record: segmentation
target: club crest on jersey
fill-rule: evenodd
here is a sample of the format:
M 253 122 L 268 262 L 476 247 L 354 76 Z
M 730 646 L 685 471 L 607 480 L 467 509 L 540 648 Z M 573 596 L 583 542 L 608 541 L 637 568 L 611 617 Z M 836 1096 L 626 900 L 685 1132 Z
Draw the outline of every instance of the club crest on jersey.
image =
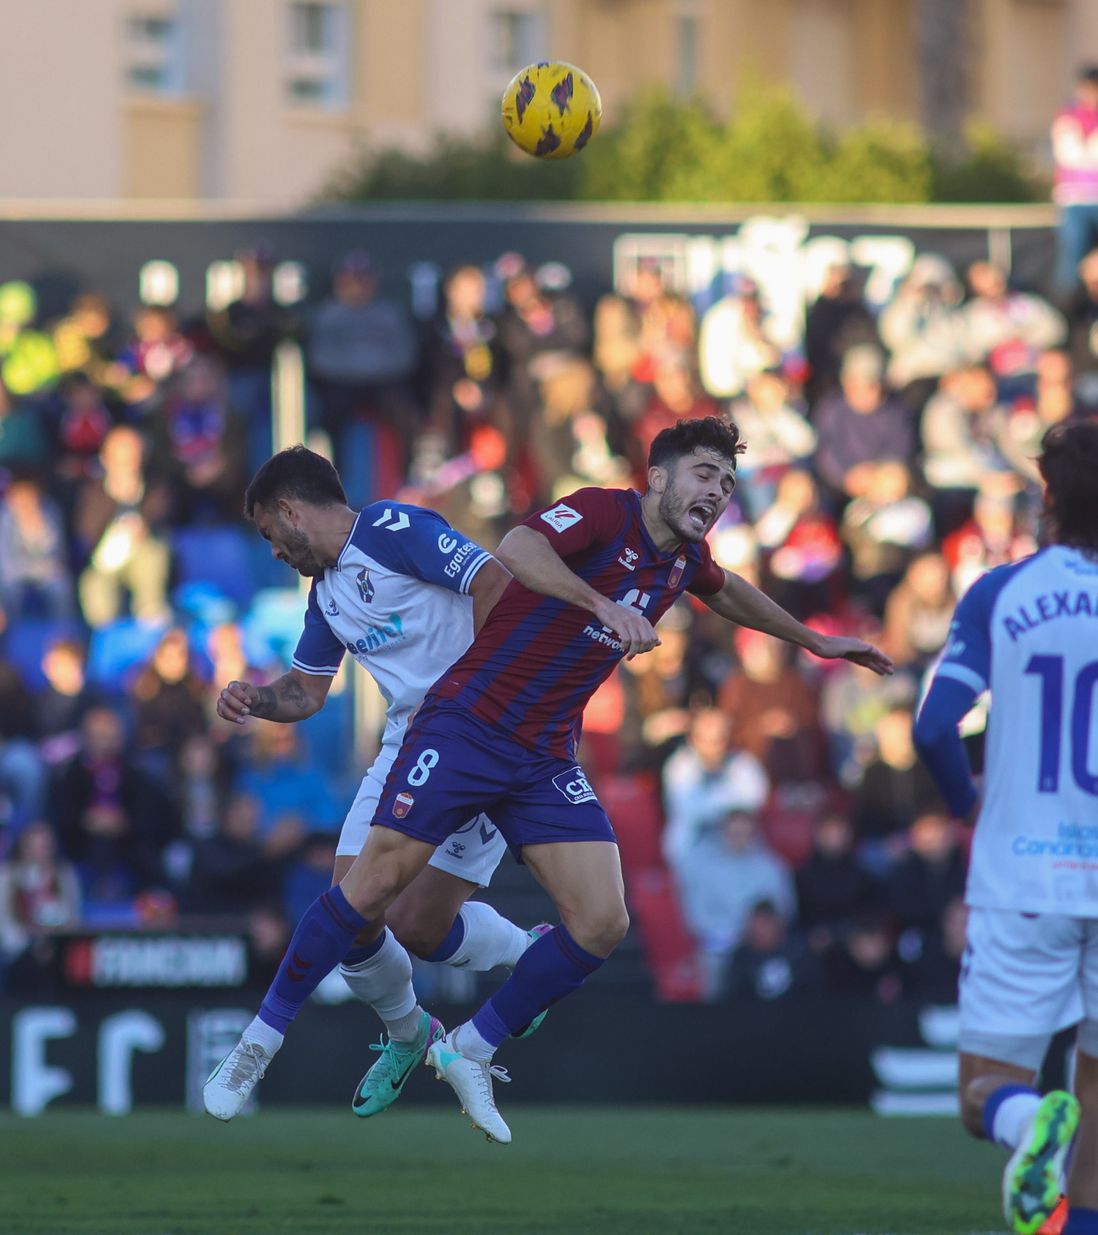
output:
M 552 527 L 556 532 L 560 533 L 582 520 L 583 516 L 567 504 L 561 503 L 553 508 L 542 513 L 540 519 Z
M 334 598 L 328 600 L 328 602 L 324 611 L 328 616 L 338 616 L 340 612 Z
M 375 588 L 370 578 L 369 569 L 364 567 L 357 574 L 356 579 L 358 588 L 361 598 L 364 603 L 370 602 L 374 598 L 375 592 Z
M 582 768 L 577 765 L 565 772 L 561 773 L 554 777 L 552 783 L 571 804 L 579 804 L 598 800 Z
M 681 581 L 686 565 L 686 558 L 680 555 L 677 559 L 668 577 L 667 585 L 670 589 L 677 587 Z
M 635 570 L 637 561 L 639 560 L 639 553 L 631 548 L 626 548 L 621 556 L 617 559 L 618 563 L 622 565 L 627 569 L 631 571 Z
M 414 804 L 414 796 L 406 792 L 400 792 L 395 798 L 392 813 L 395 818 L 402 819 L 406 817 Z

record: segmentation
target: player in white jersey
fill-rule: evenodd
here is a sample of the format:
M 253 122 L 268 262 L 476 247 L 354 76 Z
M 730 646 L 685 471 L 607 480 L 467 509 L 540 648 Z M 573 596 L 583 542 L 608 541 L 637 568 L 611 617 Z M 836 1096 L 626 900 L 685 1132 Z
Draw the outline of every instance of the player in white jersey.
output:
M 996 1141 L 1012 1152 L 1003 1183 L 1005 1213 L 1014 1230 L 1031 1234 L 1042 1230 L 1060 1201 L 1061 1170 L 1078 1123 L 1068 1179 L 1067 1235 L 1098 1234 L 1098 422 L 1070 422 L 1048 431 L 1039 461 L 1051 544 L 1029 558 L 994 569 L 973 584 L 957 606 L 950 636 L 915 722 L 915 741 L 955 815 L 976 821 L 967 891 L 968 933 L 960 986 L 960 1091 L 963 1123 L 973 1135 Z M 1034 1086 L 1050 1039 L 1056 1031 L 1078 1023 L 1074 1096 L 1059 1090 L 1042 1097 Z M 980 694 L 990 690 L 991 704 L 981 802 L 957 727 Z
M 360 851 L 406 726 L 429 686 L 463 653 L 512 576 L 490 554 L 460 534 L 435 512 L 391 502 L 378 502 L 357 512 L 349 508 L 338 474 L 326 459 L 300 446 L 280 452 L 263 465 L 247 489 L 244 509 L 277 558 L 312 580 L 304 626 L 289 672 L 267 686 L 231 681 L 221 693 L 217 710 L 223 718 L 243 725 L 247 716 L 282 722 L 300 721 L 321 709 L 346 649 L 374 679 L 388 704 L 380 754 L 366 773 L 341 830 L 332 880 L 338 884 Z M 521 930 L 483 902 L 468 900 L 478 888 L 487 885 L 506 848 L 504 839 L 485 814 L 479 814 L 440 845 L 424 871 L 390 909 L 387 918 L 359 937 L 340 970 L 355 996 L 372 1005 L 385 1023 L 388 1039 L 378 1044 L 382 1056 L 360 1083 L 352 1105 L 356 1114 L 367 1117 L 390 1106 L 443 1027 L 418 1005 L 412 986 L 410 957 L 404 945 L 420 957 L 477 970 L 513 965 L 538 932 Z M 207 1085 L 207 1107 L 216 1115 L 231 1098 L 232 1069 L 222 1069 Z

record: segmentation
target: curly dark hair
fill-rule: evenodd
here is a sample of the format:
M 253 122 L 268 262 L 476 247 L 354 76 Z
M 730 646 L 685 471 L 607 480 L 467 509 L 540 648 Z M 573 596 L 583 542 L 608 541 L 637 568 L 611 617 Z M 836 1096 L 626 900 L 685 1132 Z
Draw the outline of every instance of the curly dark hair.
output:
M 347 505 L 347 497 L 338 473 L 330 461 L 301 445 L 295 445 L 277 453 L 261 466 L 247 487 L 244 502 L 244 512 L 247 518 L 253 518 L 255 506 L 271 507 L 281 498 L 293 498 L 318 506 Z
M 1098 553 L 1098 421 L 1069 421 L 1054 426 L 1044 435 L 1038 467 L 1046 486 L 1045 507 L 1052 526 L 1053 537 L 1057 542 Z
M 737 455 L 745 450 L 745 444 L 740 441 L 739 429 L 732 421 L 714 416 L 685 420 L 660 432 L 652 442 L 648 457 L 648 467 L 664 467 L 680 457 L 691 454 L 699 448 L 713 451 L 728 458 L 735 469 Z

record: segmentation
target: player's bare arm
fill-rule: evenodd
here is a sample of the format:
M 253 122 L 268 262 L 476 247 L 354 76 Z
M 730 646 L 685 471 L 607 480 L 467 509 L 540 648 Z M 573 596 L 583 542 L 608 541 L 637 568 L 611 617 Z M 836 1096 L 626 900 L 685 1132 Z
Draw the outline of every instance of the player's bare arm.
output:
M 261 686 L 239 681 L 232 681 L 222 690 L 217 703 L 217 713 L 222 719 L 242 725 L 248 715 L 281 723 L 291 723 L 305 719 L 320 710 L 326 700 L 332 680 L 331 676 L 306 674 L 292 668 L 287 673 L 269 685 Z
M 480 567 L 469 588 L 469 593 L 473 600 L 474 635 L 479 633 L 488 615 L 502 596 L 513 577 L 510 571 L 498 561 L 493 558 Z
M 497 550 L 495 555 L 519 582 L 533 591 L 559 599 L 593 613 L 598 620 L 619 635 L 627 659 L 658 646 L 660 641 L 652 624 L 641 615 L 618 604 L 594 590 L 582 579 L 570 570 L 545 536 L 529 527 L 519 526 L 508 533 Z
M 739 625 L 758 630 L 803 648 L 819 657 L 827 659 L 845 659 L 884 675 L 892 674 L 895 666 L 888 657 L 872 645 L 857 638 L 821 635 L 801 623 L 774 601 L 745 580 L 730 571 L 725 571 L 725 585 L 716 594 L 700 597 L 715 613 Z

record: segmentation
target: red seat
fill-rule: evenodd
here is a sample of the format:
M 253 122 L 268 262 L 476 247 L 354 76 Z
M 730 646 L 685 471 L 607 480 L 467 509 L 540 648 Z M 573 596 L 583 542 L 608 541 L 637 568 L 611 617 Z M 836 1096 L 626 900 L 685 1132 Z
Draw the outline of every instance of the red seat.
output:
M 698 961 L 696 944 L 684 922 L 669 872 L 663 866 L 635 870 L 626 876 L 626 890 L 632 921 L 641 941 L 647 965 L 655 980 L 658 997 L 667 1002 L 690 1002 L 699 1000 L 703 993 L 703 975 Z
M 812 850 L 814 824 L 818 814 L 815 810 L 793 807 L 771 806 L 764 809 L 761 820 L 763 834 L 770 847 L 794 867 L 801 865 L 810 855 Z
M 658 780 L 653 773 L 613 773 L 597 778 L 595 787 L 599 798 L 613 825 L 617 836 L 623 869 L 658 867 L 662 865 L 661 839 L 664 822 Z

